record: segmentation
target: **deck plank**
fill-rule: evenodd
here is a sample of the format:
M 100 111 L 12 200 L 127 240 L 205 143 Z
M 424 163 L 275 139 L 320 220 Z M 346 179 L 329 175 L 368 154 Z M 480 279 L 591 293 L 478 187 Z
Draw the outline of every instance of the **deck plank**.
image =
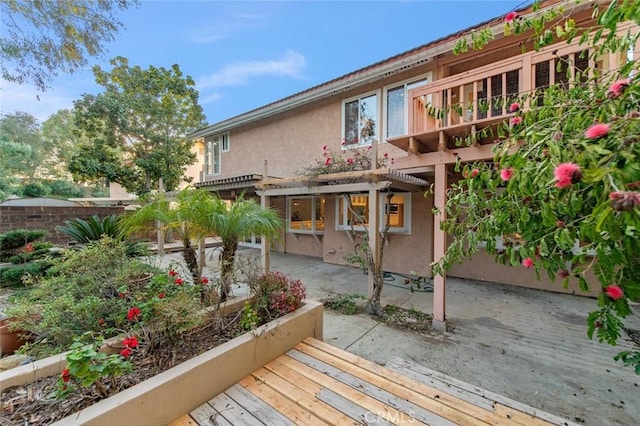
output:
M 193 420 L 189 414 L 185 414 L 171 423 L 170 424 L 169 426 L 198 426 L 198 424 L 194 419 Z
M 455 425 L 455 423 L 412 402 L 397 396 L 366 381 L 341 370 L 297 350 L 294 349 L 287 352 L 287 356 L 292 358 L 354 389 L 362 390 L 366 394 L 407 415 L 409 415 L 415 419 L 427 424 L 449 425 L 450 426 Z
M 350 418 L 359 424 L 366 423 L 364 424 L 387 425 L 391 425 L 382 418 L 360 406 L 346 398 L 331 391 L 282 364 L 277 360 L 265 365 L 265 369 L 290 382 L 319 399 Z
M 368 365 L 357 357 L 340 354 L 336 351 L 330 354 L 308 344 L 302 343 L 297 345 L 295 349 L 361 379 L 377 387 L 415 404 L 431 412 L 460 425 L 467 425 L 472 426 L 484 423 L 486 425 L 494 423 L 495 417 L 492 406 L 490 411 L 485 410 L 442 392 L 436 391 L 414 381 L 392 376 L 399 376 L 385 368 L 372 363 Z M 349 358 L 348 360 L 340 359 L 339 355 Z
M 400 373 L 412 376 L 415 380 L 428 383 L 431 378 L 449 384 L 470 395 L 475 395 L 489 400 L 493 405 L 500 404 L 518 411 L 538 419 L 548 424 L 560 426 L 579 426 L 578 424 L 503 396 L 456 379 L 428 368 L 416 363 L 395 356 L 388 364 L 389 368 Z
M 206 403 L 194 410 L 189 413 L 192 418 L 196 421 L 199 426 L 233 426 L 231 422 L 226 419 L 216 410 L 208 403 Z
M 305 389 L 290 382 L 265 368 L 261 368 L 252 374 L 256 379 L 269 386 L 275 391 L 286 397 L 291 401 L 305 409 L 329 424 L 352 425 L 356 424 L 354 421 L 337 410 L 319 399 L 313 394 L 308 393 Z
M 263 424 L 268 425 L 283 425 L 292 426 L 295 424 L 292 422 L 273 407 L 247 390 L 239 384 L 237 384 L 225 391 L 226 394 L 250 413 Z
M 328 423 L 316 416 L 314 412 L 307 411 L 305 408 L 286 398 L 266 384 L 252 375 L 241 380 L 239 384 L 279 412 L 297 425 L 304 426 L 326 425 Z
M 326 388 L 355 403 L 369 411 L 388 419 L 392 418 L 402 420 L 393 422 L 400 425 L 415 425 L 424 423 L 412 417 L 368 395 L 362 389 L 356 389 L 344 384 L 337 380 L 326 375 L 319 371 L 288 356 L 284 355 L 277 359 L 278 362 L 312 380 Z

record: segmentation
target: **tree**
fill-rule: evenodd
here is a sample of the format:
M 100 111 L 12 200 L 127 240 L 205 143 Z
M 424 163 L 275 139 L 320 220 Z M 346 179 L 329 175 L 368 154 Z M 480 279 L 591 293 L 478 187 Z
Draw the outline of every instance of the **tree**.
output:
M 220 255 L 221 283 L 220 297 L 222 301 L 226 300 L 230 292 L 236 253 L 239 241 L 254 235 L 261 235 L 265 238 L 274 238 L 282 228 L 282 221 L 276 211 L 268 208 L 264 208 L 252 200 L 245 199 L 241 196 L 232 203 L 228 203 L 218 197 L 214 197 L 214 208 L 204 216 L 203 226 L 222 239 L 222 251 Z
M 8 154 L 19 152 L 21 153 L 19 157 L 13 156 L 11 161 L 6 161 L 6 166 L 14 173 L 21 177 L 33 179 L 36 175 L 37 170 L 42 161 L 44 154 L 42 136 L 40 126 L 36 118 L 30 114 L 25 112 L 14 112 L 16 113 L 3 116 L 0 120 L 0 136 L 1 140 L 12 145 L 18 151 L 9 151 Z
M 191 77 L 183 75 L 177 64 L 168 69 L 151 66 L 145 70 L 138 66 L 130 67 L 127 58 L 118 57 L 110 61 L 113 67 L 109 73 L 97 66 L 92 69 L 97 83 L 105 88 L 105 92 L 97 95 L 85 95 L 75 103 L 76 124 L 80 132 L 89 142 L 82 144 L 70 163 L 70 170 L 76 180 L 93 181 L 104 178 L 121 184 L 129 191 L 143 196 L 154 188 L 159 178 L 163 179 L 165 190 L 174 191 L 184 179 L 185 167 L 195 161 L 195 155 L 190 151 L 193 143 L 184 136 L 206 125 L 205 117 L 198 101 L 198 92 L 194 88 L 195 83 Z
M 70 110 L 63 109 L 58 111 L 49 117 L 42 125 L 42 131 L 43 145 L 46 150 L 47 154 L 43 159 L 42 167 L 46 169 L 48 177 L 60 179 L 71 180 L 72 177 L 68 170 L 67 165 L 76 153 L 81 142 L 74 120 L 74 116 Z
M 588 337 L 596 335 L 600 341 L 614 345 L 621 336 L 624 320 L 631 312 L 627 300 L 640 298 L 640 95 L 639 64 L 637 60 L 630 60 L 618 70 L 605 75 L 597 69 L 589 69 L 578 74 L 568 87 L 559 85 L 549 88 L 540 98 L 535 94 L 523 95 L 508 107 L 517 114 L 502 129 L 504 136 L 496 146 L 494 163 L 456 164 L 465 178 L 453 186 L 445 207 L 449 218 L 441 226 L 455 238 L 443 259 L 434 266 L 434 273 L 443 274 L 455 262 L 478 251 L 478 243 L 485 240 L 487 251 L 495 255 L 497 262 L 535 269 L 538 275 L 544 270 L 553 279 L 560 276 L 565 287 L 570 280 L 577 280 L 580 288 L 587 291 L 594 284 L 602 289 L 598 298 L 598 308 L 588 316 Z M 619 23 L 629 20 L 640 26 L 640 1 L 613 1 L 604 10 L 595 5 L 596 28 L 578 28 L 561 7 L 532 19 L 522 19 L 513 12 L 506 16 L 505 32 L 519 34 L 530 30 L 536 48 L 555 41 L 556 37 L 581 41 L 592 60 L 607 53 L 625 54 L 638 40 L 638 32 L 616 33 Z M 640 351 L 619 353 L 616 358 L 633 367 L 640 375 Z M 495 238 L 511 235 L 504 250 L 496 251 Z M 481 48 L 489 40 L 485 39 L 475 47 Z M 597 280 L 589 280 L 592 273 Z
M 2 31 L 0 42 L 0 70 L 3 79 L 21 84 L 31 82 L 39 89 L 45 91 L 53 76 L 61 72 L 71 73 L 86 65 L 89 57 L 96 57 L 104 52 L 106 43 L 114 40 L 114 35 L 122 26 L 115 14 L 120 10 L 125 10 L 132 4 L 137 4 L 137 0 L 99 0 L 95 1 L 79 0 L 62 1 L 56 0 L 29 1 L 25 0 L 5 0 L 0 3 L 0 24 Z

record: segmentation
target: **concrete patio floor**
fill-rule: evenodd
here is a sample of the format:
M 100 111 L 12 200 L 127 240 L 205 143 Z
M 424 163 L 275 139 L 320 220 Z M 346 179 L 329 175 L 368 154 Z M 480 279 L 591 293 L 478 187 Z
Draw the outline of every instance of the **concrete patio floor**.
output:
M 594 299 L 497 284 L 449 278 L 447 282 L 447 317 L 451 332 L 424 335 L 393 329 L 363 314 L 350 316 L 326 310 L 324 316 L 324 341 L 379 364 L 385 364 L 397 356 L 414 361 L 436 371 L 576 422 L 592 425 L 637 425 L 640 418 L 640 377 L 631 370 L 613 361 L 613 356 L 621 350 L 633 348 L 633 344 L 625 335 L 619 347 L 612 347 L 588 339 L 586 335 L 586 316 L 597 305 Z M 295 255 L 271 253 L 272 270 L 278 270 L 299 279 L 306 285 L 308 298 L 318 300 L 337 294 L 367 294 L 367 277 L 358 269 L 322 263 L 321 259 Z M 384 288 L 381 302 L 431 313 L 433 293 L 420 292 L 412 293 L 397 279 Z M 640 329 L 640 317 L 632 316 L 626 323 L 627 328 Z M 165 255 L 161 263 L 165 266 L 181 256 L 177 253 Z M 259 256 L 259 250 L 244 249 L 239 252 L 246 256 Z M 211 259 L 205 274 L 214 274 L 218 266 Z M 218 258 L 208 249 L 208 259 Z

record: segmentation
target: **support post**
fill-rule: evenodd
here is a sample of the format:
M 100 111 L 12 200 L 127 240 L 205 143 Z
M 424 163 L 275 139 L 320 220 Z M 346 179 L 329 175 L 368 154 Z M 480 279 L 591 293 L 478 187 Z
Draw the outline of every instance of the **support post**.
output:
M 375 268 L 369 268 L 368 273 L 368 284 L 367 297 L 371 298 L 374 291 L 374 283 L 375 275 L 382 266 L 378 265 L 380 249 L 381 249 L 380 240 L 380 231 L 379 233 L 380 223 L 379 217 L 380 207 L 378 194 L 378 190 L 376 187 L 372 186 L 369 191 L 369 210 L 368 237 L 370 248 L 374 261 Z
M 435 262 L 439 261 L 444 255 L 447 249 L 446 234 L 440 227 L 441 223 L 446 219 L 445 205 L 446 201 L 447 177 L 447 164 L 437 164 L 435 167 L 435 183 L 434 206 L 438 209 L 439 213 L 434 216 L 434 231 L 433 235 L 434 245 L 433 249 Z M 446 277 L 439 275 L 434 275 L 434 282 L 433 311 L 433 328 L 442 331 L 446 331 L 445 297 Z
M 261 239 L 261 261 L 263 272 L 266 273 L 270 272 L 270 242 L 266 236 L 262 234 Z M 269 208 L 270 202 L 270 198 L 264 193 L 267 191 L 263 191 L 261 195 L 261 206 L 264 208 Z M 266 158 L 264 161 L 263 179 L 268 179 L 268 164 Z
M 157 254 L 163 256 L 165 255 L 165 248 L 164 246 L 165 242 L 164 233 L 164 229 L 162 229 L 161 221 L 156 221 L 157 237 Z M 164 194 L 163 178 L 159 178 L 158 185 L 158 190 L 159 194 Z

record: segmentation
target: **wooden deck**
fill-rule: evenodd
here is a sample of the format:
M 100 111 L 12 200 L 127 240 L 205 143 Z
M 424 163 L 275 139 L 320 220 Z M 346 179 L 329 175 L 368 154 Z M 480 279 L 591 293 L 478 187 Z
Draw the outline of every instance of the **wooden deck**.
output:
M 384 367 L 312 338 L 308 338 L 294 349 L 256 371 L 197 409 L 175 421 L 171 426 L 200 425 L 360 425 L 365 424 L 388 425 L 392 424 L 467 425 L 502 424 L 527 425 L 572 425 L 568 421 L 459 381 L 405 360 L 395 359 Z

